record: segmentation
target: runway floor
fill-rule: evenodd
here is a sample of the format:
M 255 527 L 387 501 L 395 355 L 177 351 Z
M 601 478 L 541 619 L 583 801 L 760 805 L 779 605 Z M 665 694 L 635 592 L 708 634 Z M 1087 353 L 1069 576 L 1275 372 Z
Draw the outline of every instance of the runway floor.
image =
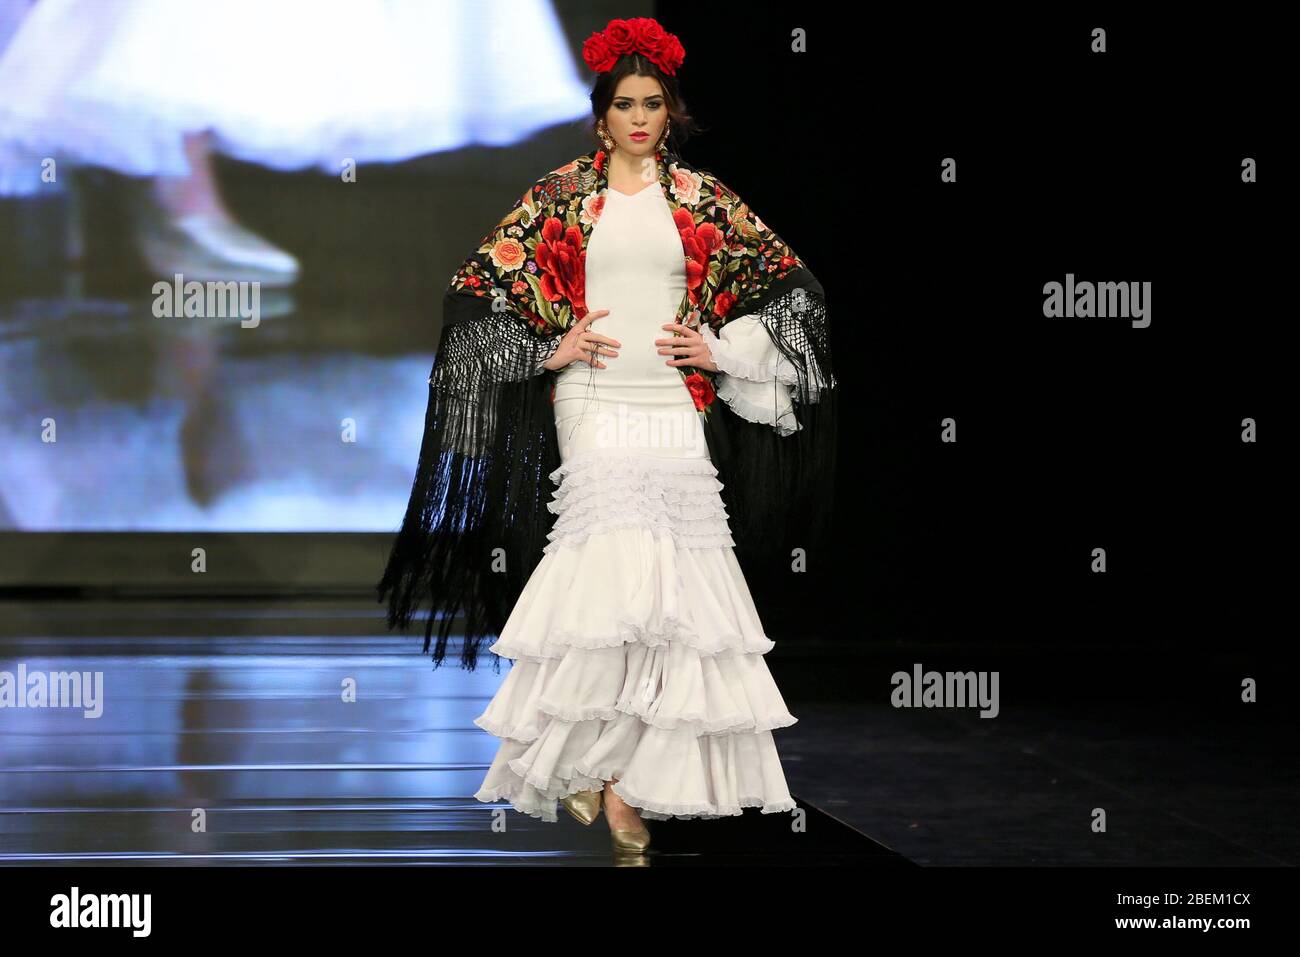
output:
M 415 636 L 385 634 L 375 605 L 342 600 L 327 602 L 96 601 L 0 602 L 0 670 L 103 672 L 103 714 L 48 708 L 0 709 L 0 864 L 220 865 L 224 864 L 835 865 L 904 868 L 920 865 L 1296 865 L 1298 770 L 1274 738 L 1201 709 L 1200 717 L 1115 701 L 1085 706 L 1062 690 L 1057 701 L 1007 705 L 995 721 L 971 713 L 890 708 L 887 673 L 915 655 L 865 644 L 859 661 L 790 638 L 769 653 L 769 664 L 798 723 L 774 732 L 790 787 L 806 817 L 801 828 L 787 815 L 746 814 L 716 821 L 651 821 L 654 848 L 637 859 L 613 859 L 603 816 L 588 828 L 566 816 L 551 824 L 473 798 L 498 742 L 472 723 L 508 671 L 432 669 Z M 1097 834 L 1088 824 L 1096 806 L 1108 810 L 1109 833 Z M 356 701 L 344 701 L 343 688 L 355 680 Z
M 498 741 L 472 723 L 509 670 L 432 669 L 416 637 L 379 635 L 372 608 L 193 603 L 150 604 L 94 603 L 7 605 L 5 636 L 0 642 L 0 670 L 102 672 L 102 712 L 96 718 L 74 709 L 28 708 L 0 712 L 0 863 L 33 865 L 520 864 L 532 865 L 847 864 L 886 867 L 910 866 L 905 859 L 835 817 L 800 800 L 805 817 L 758 813 L 711 821 L 651 821 L 654 847 L 644 855 L 612 855 L 605 818 L 585 827 L 562 812 L 557 822 L 540 822 L 502 803 L 481 803 L 474 798 Z M 355 682 L 355 701 L 345 701 L 344 686 Z

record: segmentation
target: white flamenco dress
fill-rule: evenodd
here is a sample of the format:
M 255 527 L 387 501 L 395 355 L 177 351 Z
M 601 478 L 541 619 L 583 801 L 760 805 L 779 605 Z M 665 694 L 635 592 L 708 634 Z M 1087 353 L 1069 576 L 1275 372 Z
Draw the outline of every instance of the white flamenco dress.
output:
M 558 798 L 618 778 L 612 789 L 645 818 L 715 818 L 742 814 L 746 806 L 772 813 L 794 809 L 771 730 L 795 724 L 763 657 L 775 644 L 765 634 L 734 552 L 717 476 L 690 393 L 653 341 L 672 334 L 660 326 L 673 321 L 686 283 L 682 246 L 661 186 L 656 182 L 629 196 L 610 188 L 586 249 L 586 297 L 589 308 L 610 310 L 590 326 L 622 344 L 602 369 L 577 361 L 559 371 L 554 402 L 562 465 L 549 476 L 559 486 L 548 506 L 557 516 L 550 540 L 491 651 L 513 660 L 507 676 L 476 724 L 502 740 L 476 798 L 486 803 L 506 799 L 515 809 L 546 821 L 556 821 Z M 718 389 L 737 413 L 753 420 L 790 424 L 787 373 L 756 318 L 737 317 L 709 342 L 719 369 L 739 369 L 754 379 L 720 375 Z

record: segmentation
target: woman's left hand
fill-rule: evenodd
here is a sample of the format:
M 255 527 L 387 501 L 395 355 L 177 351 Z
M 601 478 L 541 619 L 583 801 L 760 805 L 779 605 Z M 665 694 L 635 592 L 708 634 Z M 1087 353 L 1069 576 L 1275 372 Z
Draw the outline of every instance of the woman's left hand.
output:
M 662 355 L 673 355 L 677 357 L 665 361 L 668 366 L 689 366 L 715 373 L 720 371 L 712 360 L 710 350 L 703 336 L 695 329 L 679 323 L 664 324 L 661 328 L 681 332 L 682 336 L 656 339 L 655 344 L 660 347 L 657 352 Z

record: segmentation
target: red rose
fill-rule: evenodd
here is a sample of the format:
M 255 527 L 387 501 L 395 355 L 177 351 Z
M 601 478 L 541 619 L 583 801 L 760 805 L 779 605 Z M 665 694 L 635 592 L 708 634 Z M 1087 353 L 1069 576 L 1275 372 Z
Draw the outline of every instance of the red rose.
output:
M 722 291 L 715 297 L 713 307 L 714 314 L 720 317 L 725 317 L 737 300 L 736 296 L 730 292 Z
M 610 21 L 604 32 L 610 50 L 619 55 L 630 53 L 636 49 L 636 30 L 628 20 L 619 19 Z
M 612 49 L 606 36 L 599 32 L 594 32 L 584 43 L 582 53 L 584 61 L 591 70 L 597 73 L 604 72 L 612 68 L 616 61 L 619 54 Z
M 636 41 L 636 48 L 658 65 L 666 73 L 673 73 L 675 68 L 671 62 L 671 45 L 668 34 L 654 18 L 635 18 L 631 23 Z
M 687 386 L 698 412 L 712 404 L 716 395 L 711 382 L 697 371 L 685 377 L 684 381 Z
M 667 33 L 657 21 L 652 18 L 636 18 L 629 21 L 636 40 L 636 48 L 647 55 L 665 74 L 674 75 L 684 59 L 684 50 L 676 37 Z
M 701 246 L 692 230 L 684 230 L 680 233 L 684 252 L 687 259 L 695 262 L 701 264 L 705 263 L 706 259 Z
M 701 284 L 707 272 L 706 267 L 700 263 L 694 260 L 688 259 L 685 265 L 688 291 L 691 295 L 692 304 L 698 300 L 696 291 Z
M 671 75 L 675 75 L 676 71 L 683 64 L 685 56 L 684 48 L 676 36 L 671 36 L 665 54 L 667 69 L 666 71 Z
M 549 301 L 554 302 L 566 297 L 574 308 L 575 314 L 585 315 L 585 252 L 582 248 L 582 236 L 580 228 L 575 225 L 565 229 L 559 218 L 549 217 L 543 225 L 539 242 L 534 253 L 537 264 L 542 273 L 540 283 L 544 297 Z
M 667 39 L 668 34 L 656 20 L 646 17 L 640 17 L 629 21 L 638 46 L 643 49 L 657 50 Z
M 708 258 L 724 245 L 722 233 L 712 223 L 705 223 L 696 228 L 690 213 L 684 207 L 680 207 L 673 213 L 674 223 L 678 229 L 686 261 L 687 287 L 692 303 L 698 302 L 698 297 L 695 291 L 700 285 L 707 274 Z
M 662 71 L 670 75 L 675 75 L 677 70 L 684 63 L 685 51 L 677 37 L 669 36 L 661 48 L 660 57 L 660 64 Z
M 696 237 L 707 256 L 711 255 L 723 246 L 723 236 L 720 230 L 712 223 L 705 222 L 696 229 Z

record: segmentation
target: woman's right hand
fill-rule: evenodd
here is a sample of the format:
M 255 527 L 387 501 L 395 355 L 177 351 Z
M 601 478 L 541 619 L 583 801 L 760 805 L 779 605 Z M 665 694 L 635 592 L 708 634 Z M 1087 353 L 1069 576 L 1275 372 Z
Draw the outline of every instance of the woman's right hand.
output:
M 621 347 L 621 342 L 587 329 L 591 322 L 609 313 L 608 309 L 589 312 L 566 332 L 554 354 L 543 364 L 543 368 L 554 371 L 564 367 L 575 361 L 585 361 L 599 368 L 605 368 L 606 364 L 596 359 L 597 355 L 617 357 L 619 353 L 608 346 Z

